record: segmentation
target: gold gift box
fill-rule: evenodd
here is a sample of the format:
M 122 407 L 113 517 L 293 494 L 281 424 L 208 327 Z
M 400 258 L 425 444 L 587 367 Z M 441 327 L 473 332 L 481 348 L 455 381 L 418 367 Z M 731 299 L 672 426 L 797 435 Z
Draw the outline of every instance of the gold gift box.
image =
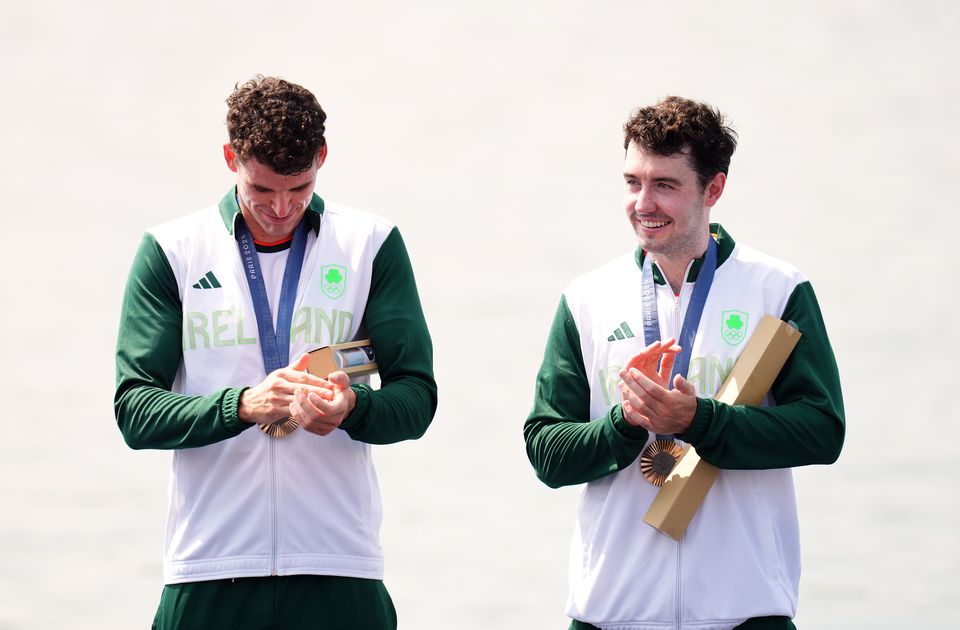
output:
M 801 336 L 796 327 L 770 315 L 765 315 L 759 324 L 715 397 L 717 401 L 731 405 L 760 405 Z M 693 447 L 689 447 L 666 479 L 644 517 L 644 521 L 670 537 L 679 541 L 721 470 L 700 458 Z
M 333 372 L 342 371 L 351 376 L 359 376 L 373 373 L 379 371 L 372 345 L 369 339 L 325 346 L 309 352 L 310 359 L 307 370 L 310 374 L 326 378 Z

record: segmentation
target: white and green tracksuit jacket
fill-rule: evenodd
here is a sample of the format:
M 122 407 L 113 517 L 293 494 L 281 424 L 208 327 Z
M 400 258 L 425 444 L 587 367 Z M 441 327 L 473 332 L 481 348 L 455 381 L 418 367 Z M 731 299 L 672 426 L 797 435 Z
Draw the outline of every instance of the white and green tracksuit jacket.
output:
M 323 438 L 300 429 L 284 439 L 273 439 L 237 418 L 239 394 L 265 377 L 255 315 L 234 232 L 240 213 L 232 189 L 218 205 L 149 230 L 141 243 L 128 280 L 121 319 L 117 352 L 116 418 L 127 444 L 134 448 L 174 449 L 163 575 L 166 584 L 249 576 L 312 574 L 382 579 L 383 562 L 379 539 L 381 503 L 369 445 L 419 438 L 428 426 L 436 409 L 436 387 L 432 373 L 432 349 L 405 246 L 397 229 L 380 217 L 330 204 L 314 195 L 306 215 L 310 229 L 291 325 L 290 357 L 336 342 L 369 337 L 376 350 L 382 387 L 375 391 L 362 381 L 353 385 L 358 405 L 338 430 Z
M 539 477 L 552 487 L 585 483 L 570 551 L 568 616 L 603 628 L 641 630 L 732 628 L 750 617 L 795 615 L 800 571 L 798 524 L 791 467 L 836 461 L 844 438 L 844 420 L 838 372 L 816 299 L 808 281 L 793 267 L 736 243 L 715 224 L 719 248 L 717 271 L 698 330 L 687 378 L 697 388 L 698 408 L 692 425 L 678 438 L 695 446 L 700 456 L 723 470 L 679 543 L 642 522 L 658 489 L 643 478 L 637 457 L 654 436 L 622 419 L 617 372 L 645 346 L 641 317 L 641 271 L 643 252 L 638 250 L 573 281 L 565 291 L 552 326 L 537 383 L 534 407 L 524 427 L 528 455 Z M 774 384 L 764 407 L 730 406 L 711 400 L 764 314 L 795 322 L 803 336 Z M 691 265 L 685 285 L 678 299 L 654 266 L 661 338 L 678 337 L 702 258 Z

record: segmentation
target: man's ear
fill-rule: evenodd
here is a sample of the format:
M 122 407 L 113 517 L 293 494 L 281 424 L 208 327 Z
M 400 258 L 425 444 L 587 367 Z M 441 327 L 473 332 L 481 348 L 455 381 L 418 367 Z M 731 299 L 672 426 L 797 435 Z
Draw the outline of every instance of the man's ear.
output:
M 238 172 L 238 159 L 230 143 L 225 143 L 223 146 L 223 154 L 227 167 L 233 172 Z
M 326 142 L 321 148 L 318 153 L 316 159 L 316 166 L 318 170 L 323 164 L 327 156 L 328 146 Z
M 713 178 L 707 185 L 704 192 L 704 205 L 707 207 L 711 207 L 717 203 L 721 196 L 725 186 L 726 176 L 723 172 L 716 174 Z

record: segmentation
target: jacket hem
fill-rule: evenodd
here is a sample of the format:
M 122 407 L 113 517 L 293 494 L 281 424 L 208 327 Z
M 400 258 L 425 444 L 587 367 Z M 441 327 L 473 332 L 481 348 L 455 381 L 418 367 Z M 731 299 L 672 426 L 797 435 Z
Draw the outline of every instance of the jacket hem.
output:
M 677 626 L 675 621 L 668 622 L 619 622 L 595 624 L 602 630 L 674 630 Z M 740 618 L 736 619 L 687 621 L 682 622 L 681 627 L 699 630 L 730 630 L 743 623 L 748 618 Z
M 275 574 L 271 569 L 270 557 L 264 556 L 224 558 L 226 559 L 170 562 L 164 563 L 164 584 L 174 584 L 223 579 L 253 577 L 303 575 L 325 575 L 382 580 L 384 575 L 384 564 L 382 558 L 371 558 L 352 556 L 309 554 L 297 554 L 277 557 Z

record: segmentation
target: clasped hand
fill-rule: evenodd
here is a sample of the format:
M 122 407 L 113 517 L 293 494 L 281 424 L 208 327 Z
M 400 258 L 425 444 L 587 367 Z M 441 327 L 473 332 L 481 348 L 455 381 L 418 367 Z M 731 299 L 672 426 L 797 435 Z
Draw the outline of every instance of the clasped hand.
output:
M 292 417 L 304 430 L 323 436 L 327 435 L 337 428 L 356 406 L 356 395 L 350 387 L 350 377 L 342 371 L 334 372 L 324 379 L 306 372 L 309 361 L 309 354 L 302 354 L 290 365 L 272 372 L 260 383 L 245 390 L 240 398 L 238 412 L 240 419 L 247 423 L 270 424 Z
M 630 360 L 628 365 L 619 372 L 621 380 L 619 385 L 622 396 L 622 409 L 624 418 L 630 425 L 645 427 L 648 431 L 664 435 L 679 434 L 686 430 L 693 420 L 697 406 L 696 389 L 678 373 L 673 380 L 673 389 L 669 388 L 670 375 L 680 348 L 675 343 L 675 339 L 671 338 L 663 342 L 659 341 L 654 342 Z

